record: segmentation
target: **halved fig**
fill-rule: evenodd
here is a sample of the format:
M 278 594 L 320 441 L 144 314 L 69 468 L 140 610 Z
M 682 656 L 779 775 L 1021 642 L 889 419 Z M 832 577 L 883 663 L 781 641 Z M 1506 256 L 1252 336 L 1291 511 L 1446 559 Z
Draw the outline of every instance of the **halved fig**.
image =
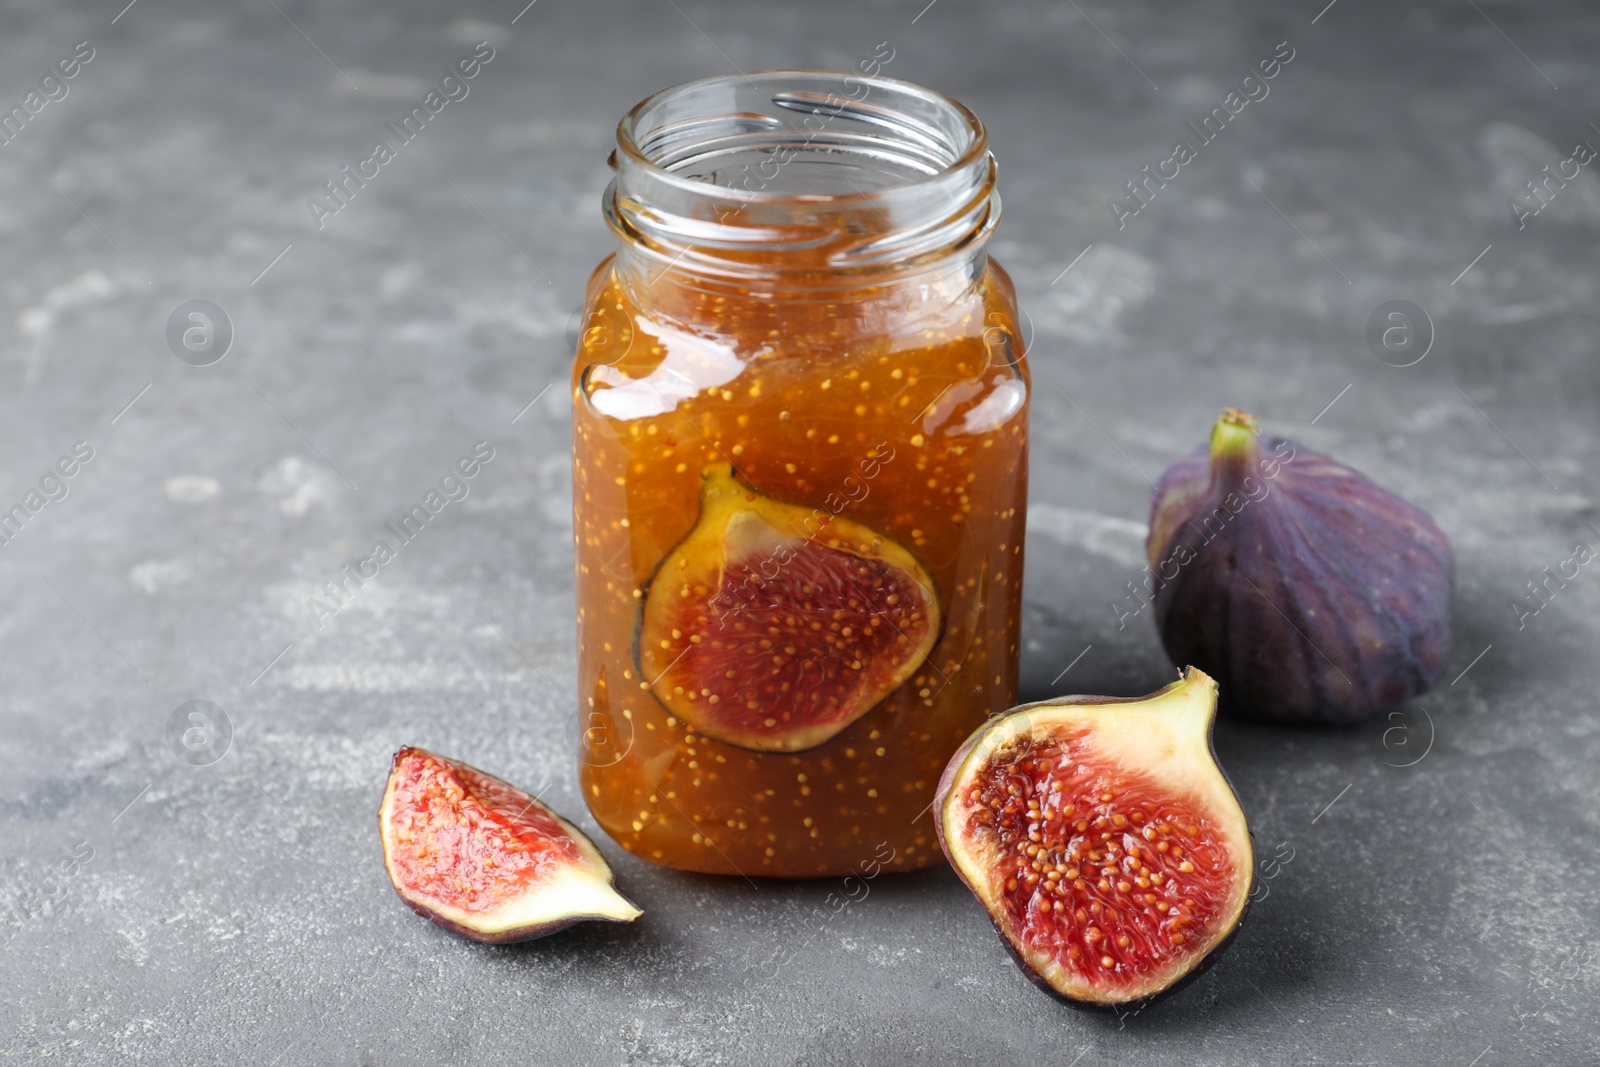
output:
M 769 499 L 737 481 L 729 464 L 714 464 L 704 469 L 700 517 L 691 532 L 666 556 L 647 586 L 638 644 L 640 671 L 658 699 L 672 712 L 712 738 L 757 751 L 798 751 L 820 745 L 849 726 L 911 677 L 927 658 L 939 634 L 940 610 L 932 579 L 910 552 L 881 533 L 833 514 Z
M 1019 707 L 983 725 L 950 760 L 935 796 L 937 833 L 952 866 L 985 907 L 1020 967 L 1042 988 L 1071 1003 L 1107 1007 L 1143 1002 L 1192 978 L 1237 931 L 1250 895 L 1254 866 L 1251 836 L 1238 800 L 1214 757 L 1210 737 L 1218 690 L 1213 680 L 1191 666 L 1180 680 L 1144 698 L 1064 697 Z
M 418 748 L 406 747 L 396 753 L 378 817 L 386 866 L 398 895 L 414 911 L 451 931 L 484 943 L 509 943 L 541 937 L 584 919 L 631 921 L 643 913 L 614 890 L 611 870 L 587 835 L 525 792 L 472 767 Z

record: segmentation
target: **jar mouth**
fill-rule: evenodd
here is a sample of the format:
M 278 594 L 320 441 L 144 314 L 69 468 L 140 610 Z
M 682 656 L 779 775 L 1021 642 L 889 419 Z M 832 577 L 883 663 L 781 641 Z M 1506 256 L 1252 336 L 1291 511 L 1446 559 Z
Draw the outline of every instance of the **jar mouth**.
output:
M 605 201 L 607 219 L 626 241 L 699 272 L 774 275 L 796 270 L 851 271 L 946 254 L 987 236 L 1000 214 L 987 133 L 974 113 L 943 94 L 897 79 L 826 70 L 773 70 L 715 77 L 680 85 L 646 98 L 620 121 L 612 163 L 616 173 Z
M 795 69 L 761 71 L 707 78 L 666 89 L 643 100 L 620 121 L 617 133 L 618 147 L 640 165 L 687 189 L 701 191 L 708 180 L 730 195 L 770 201 L 866 198 L 931 180 L 988 155 L 988 133 L 975 114 L 955 100 L 907 81 L 840 71 Z M 818 175 L 830 157 L 854 157 L 875 162 L 886 179 L 870 189 L 838 170 L 829 175 L 842 183 L 831 189 L 808 191 L 781 172 L 799 163 L 806 168 L 801 181 Z M 765 154 L 786 148 L 796 156 L 773 177 L 745 172 L 749 154 Z M 809 125 L 799 116 L 822 117 L 823 121 Z

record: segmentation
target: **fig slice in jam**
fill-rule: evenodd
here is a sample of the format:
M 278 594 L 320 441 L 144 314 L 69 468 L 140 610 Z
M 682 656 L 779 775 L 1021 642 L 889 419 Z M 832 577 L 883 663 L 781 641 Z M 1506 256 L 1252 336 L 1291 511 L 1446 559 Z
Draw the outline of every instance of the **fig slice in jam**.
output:
M 936 825 L 941 843 L 958 874 L 988 911 L 1005 943 L 1025 972 L 1044 989 L 1071 1003 L 1108 1007 L 1146 1001 L 1196 975 L 1240 925 L 1251 888 L 1254 864 L 1250 832 L 1233 789 L 1215 760 L 1210 738 L 1217 700 L 1216 682 L 1191 666 L 1180 680 L 1144 698 L 1064 697 L 1019 707 L 982 725 L 952 758 L 936 791 Z
M 397 893 L 412 910 L 453 932 L 483 943 L 508 943 L 541 937 L 584 919 L 631 921 L 643 913 L 613 889 L 611 871 L 600 852 L 582 831 L 524 792 L 469 765 L 408 746 L 395 754 L 379 817 L 386 866 Z
M 925 661 L 939 635 L 940 609 L 931 577 L 906 549 L 877 531 L 830 513 L 771 500 L 737 481 L 729 464 L 713 464 L 705 469 L 700 516 L 692 531 L 668 553 L 647 586 L 638 643 L 638 659 L 643 678 L 663 705 L 704 734 L 740 747 L 761 751 L 799 751 L 820 745 L 848 727 L 910 678 Z

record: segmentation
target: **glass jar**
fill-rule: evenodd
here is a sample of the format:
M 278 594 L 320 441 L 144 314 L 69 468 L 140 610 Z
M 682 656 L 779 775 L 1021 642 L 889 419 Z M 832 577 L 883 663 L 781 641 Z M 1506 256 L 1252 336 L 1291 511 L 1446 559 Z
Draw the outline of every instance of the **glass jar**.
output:
M 821 71 L 778 71 L 714 78 L 670 89 L 642 102 L 620 122 L 604 210 L 620 247 L 591 277 L 572 381 L 582 794 L 601 826 L 628 850 L 655 862 L 700 872 L 797 877 L 913 869 L 941 859 L 929 808 L 944 763 L 976 726 L 1015 703 L 1024 537 L 1029 383 L 1010 280 L 984 251 L 1001 211 L 986 133 L 974 114 L 948 98 L 902 81 Z

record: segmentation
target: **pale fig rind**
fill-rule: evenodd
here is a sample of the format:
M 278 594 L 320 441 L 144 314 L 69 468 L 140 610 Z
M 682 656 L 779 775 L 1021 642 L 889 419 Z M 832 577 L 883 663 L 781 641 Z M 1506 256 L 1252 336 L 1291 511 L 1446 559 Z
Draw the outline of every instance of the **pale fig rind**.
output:
M 714 463 L 704 468 L 700 513 L 694 527 L 665 556 L 645 586 L 635 651 L 642 678 L 661 704 L 704 736 L 757 752 L 796 752 L 821 746 L 852 725 L 912 678 L 927 660 L 939 637 L 942 616 L 932 577 L 913 555 L 887 535 L 841 516 L 772 499 L 740 481 L 729 463 Z
M 1066 696 L 1019 706 L 979 727 L 951 758 L 936 790 L 934 806 L 937 838 L 956 873 L 984 907 L 1014 962 L 1040 989 L 1073 1006 L 1122 1011 L 1135 1010 L 1186 985 L 1211 965 L 1238 932 L 1248 908 L 1254 877 L 1253 837 L 1232 785 L 1216 760 L 1210 737 L 1216 706 L 1216 683 L 1202 672 L 1190 667 L 1179 681 L 1143 698 Z M 1093 739 L 1080 753 L 1119 771 L 1134 787 L 1162 793 L 1202 814 L 1214 854 L 1225 862 L 1204 875 L 1221 888 L 1202 934 L 1142 972 L 1104 976 L 1073 974 L 1071 962 L 1030 937 L 1025 924 L 1005 902 L 1007 868 L 990 824 L 980 823 L 971 793 L 995 763 L 1022 742 L 1046 742 L 1068 735 Z M 1102 919 L 1079 920 L 1073 910 L 1074 934 Z M 1054 847 L 1047 825 L 1040 848 Z M 1134 922 L 1122 928 L 1136 933 Z
M 615 890 L 609 865 L 586 834 L 537 799 L 495 777 L 463 763 L 418 748 L 406 747 L 396 751 L 378 818 L 386 868 L 398 896 L 413 911 L 447 930 L 483 944 L 507 944 L 541 938 L 581 921 L 631 922 L 643 913 Z M 439 785 L 426 811 L 416 811 L 413 783 L 423 773 Z M 444 879 L 428 879 L 429 868 L 454 871 L 462 886 L 451 900 L 439 888 Z M 471 890 L 498 902 L 483 909 L 460 897 Z M 519 868 L 537 872 L 534 878 L 508 882 Z M 418 857 L 414 843 L 420 834 L 426 838 L 427 854 Z M 485 857 L 501 860 L 499 872 Z
M 1281 438 L 1259 439 L 1255 419 L 1229 408 L 1214 428 L 1211 444 L 1179 460 L 1163 475 L 1153 494 L 1147 549 L 1152 573 L 1154 617 L 1168 656 L 1176 664 L 1193 663 L 1218 679 L 1224 713 L 1283 723 L 1347 723 L 1359 721 L 1427 691 L 1438 681 L 1449 655 L 1454 566 L 1450 541 L 1426 513 L 1328 456 Z

